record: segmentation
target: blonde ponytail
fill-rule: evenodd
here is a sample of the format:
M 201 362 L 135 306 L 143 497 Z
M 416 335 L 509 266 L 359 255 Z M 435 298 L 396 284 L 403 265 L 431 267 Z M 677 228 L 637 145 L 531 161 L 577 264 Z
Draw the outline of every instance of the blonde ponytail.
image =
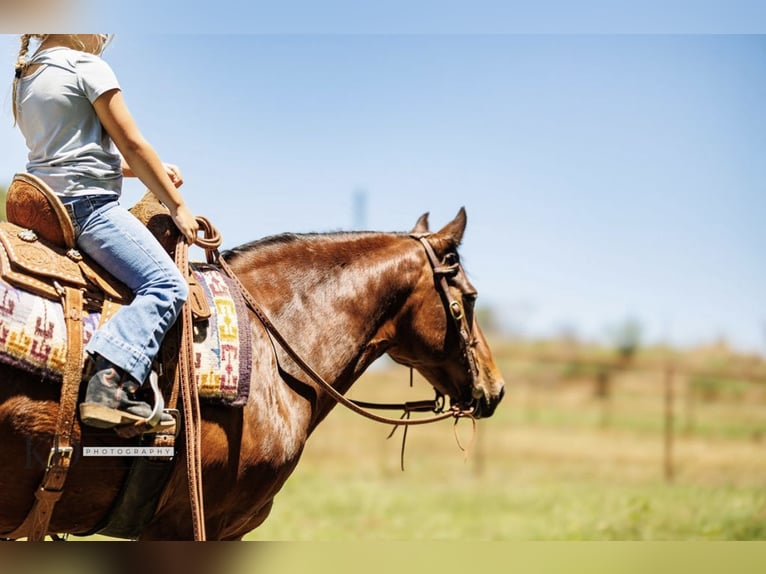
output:
M 20 50 L 15 65 L 15 71 L 13 83 L 12 102 L 12 107 L 15 126 L 18 117 L 17 100 L 17 96 L 18 84 L 24 73 L 29 61 L 27 57 L 30 43 L 33 38 L 39 40 L 41 44 L 48 35 L 42 34 L 22 34 L 20 37 Z

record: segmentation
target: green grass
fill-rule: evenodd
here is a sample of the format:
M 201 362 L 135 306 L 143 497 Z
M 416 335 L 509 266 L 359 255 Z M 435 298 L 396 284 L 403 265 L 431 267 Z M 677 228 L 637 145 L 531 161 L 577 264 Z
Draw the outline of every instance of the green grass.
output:
M 244 539 L 254 541 L 379 542 L 383 541 L 510 542 L 545 541 L 766 541 L 766 393 L 761 385 L 726 382 L 725 388 L 737 390 L 701 398 L 686 391 L 699 389 L 693 380 L 678 376 L 674 381 L 673 481 L 665 479 L 664 429 L 665 425 L 664 378 L 656 371 L 615 373 L 608 401 L 596 398 L 594 383 L 588 372 L 561 373 L 559 367 L 510 361 L 501 363 L 508 385 L 506 398 L 492 418 L 478 422 L 475 438 L 468 420 L 457 426 L 462 443 L 472 445 L 467 455 L 458 448 L 451 421 L 409 429 L 404 472 L 399 469 L 401 430 L 390 440 L 385 440 L 390 428 L 366 420 L 338 406 L 309 439 L 303 458 L 277 498 L 270 518 Z M 352 388 L 351 398 L 389 402 L 427 398 L 431 388 L 418 378 L 410 390 L 407 371 L 397 367 L 374 369 Z
M 604 424 L 601 404 L 591 396 L 589 385 L 554 385 L 541 389 L 520 385 L 510 387 L 506 400 L 492 419 L 479 421 L 477 438 L 467 460 L 456 445 L 450 422 L 410 430 L 403 474 L 398 468 L 400 442 L 385 440 L 387 429 L 337 408 L 310 438 L 303 460 L 276 500 L 274 510 L 263 526 L 245 538 L 251 540 L 349 541 L 428 540 L 480 541 L 687 540 L 766 540 L 766 446 L 751 437 L 766 421 L 766 406 L 757 402 L 714 402 L 696 405 L 694 432 L 683 432 L 681 413 L 673 444 L 674 480 L 664 480 L 663 408 L 661 388 L 645 380 L 624 380 L 616 384 L 608 424 Z M 376 373 L 355 386 L 356 398 L 409 399 L 427 392 L 424 385 L 409 391 L 385 373 Z M 471 442 L 470 424 L 463 422 L 459 428 L 462 442 Z
M 587 481 L 527 480 L 511 477 L 499 482 L 484 480 L 441 480 L 435 477 L 429 485 L 408 479 L 391 480 L 352 476 L 344 479 L 300 472 L 278 497 L 272 517 L 258 530 L 248 536 L 249 540 L 305 540 L 328 541 L 357 540 L 466 540 L 470 541 L 527 540 L 766 540 L 766 493 L 763 488 L 735 486 L 719 487 L 654 482 L 624 485 Z

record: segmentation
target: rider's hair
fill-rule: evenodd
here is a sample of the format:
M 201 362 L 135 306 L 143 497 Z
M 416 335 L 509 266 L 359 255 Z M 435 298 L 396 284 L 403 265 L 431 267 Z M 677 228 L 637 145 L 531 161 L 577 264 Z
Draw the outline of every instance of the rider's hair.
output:
M 12 104 L 13 116 L 15 125 L 18 117 L 17 96 L 18 83 L 23 76 L 30 60 L 28 56 L 30 49 L 30 44 L 32 40 L 38 41 L 38 49 L 48 38 L 52 34 L 22 34 L 20 37 L 20 47 L 17 59 L 15 65 L 15 71 L 13 83 Z M 61 35 L 66 37 L 66 43 L 74 48 L 78 50 L 84 50 L 85 45 L 77 34 Z M 111 39 L 112 35 L 109 35 L 107 40 L 102 47 L 104 49 Z
M 15 71 L 13 83 L 12 102 L 12 107 L 15 126 L 18 114 L 17 105 L 17 92 L 18 84 L 29 62 L 28 56 L 31 39 L 37 39 L 40 44 L 47 38 L 48 34 L 22 34 L 20 37 L 20 47 L 17 59 L 15 65 Z

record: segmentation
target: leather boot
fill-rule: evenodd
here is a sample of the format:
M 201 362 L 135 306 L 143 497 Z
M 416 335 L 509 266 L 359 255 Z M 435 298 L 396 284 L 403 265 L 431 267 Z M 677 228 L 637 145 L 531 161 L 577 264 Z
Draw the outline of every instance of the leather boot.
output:
M 96 356 L 94 362 L 94 372 L 88 383 L 85 399 L 80 406 L 80 415 L 83 424 L 99 428 L 111 428 L 126 425 L 146 425 L 147 428 L 141 432 L 156 432 L 176 424 L 171 415 L 163 412 L 153 425 L 150 420 L 154 414 L 154 410 L 147 402 L 138 400 L 135 394 L 141 385 L 131 379 L 117 367 L 102 357 Z

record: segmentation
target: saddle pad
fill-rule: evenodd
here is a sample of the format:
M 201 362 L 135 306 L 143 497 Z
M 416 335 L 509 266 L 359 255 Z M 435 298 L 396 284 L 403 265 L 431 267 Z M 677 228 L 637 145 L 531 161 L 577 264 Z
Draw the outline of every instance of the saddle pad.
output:
M 192 269 L 196 279 L 202 287 L 212 311 L 211 318 L 194 324 L 194 357 L 195 373 L 200 399 L 233 406 L 243 406 L 248 398 L 251 369 L 251 333 L 245 304 L 232 280 L 211 265 L 193 263 Z M 0 280 L 0 362 L 38 375 L 44 380 L 60 383 L 66 358 L 66 327 L 61 304 L 25 291 Z M 88 342 L 100 323 L 100 313 L 85 313 L 83 317 L 84 345 Z
M 23 291 L 0 280 L 0 362 L 38 374 L 44 379 L 61 382 L 66 356 L 66 329 L 62 305 L 51 300 Z M 88 342 L 99 324 L 100 314 L 83 314 L 84 343 Z
M 200 398 L 215 399 L 232 406 L 243 406 L 248 398 L 252 364 L 252 336 L 247 309 L 243 298 L 234 281 L 214 266 L 201 263 L 192 263 L 192 270 L 194 277 L 203 288 L 211 313 L 210 319 L 195 322 L 194 347 L 194 369 Z

